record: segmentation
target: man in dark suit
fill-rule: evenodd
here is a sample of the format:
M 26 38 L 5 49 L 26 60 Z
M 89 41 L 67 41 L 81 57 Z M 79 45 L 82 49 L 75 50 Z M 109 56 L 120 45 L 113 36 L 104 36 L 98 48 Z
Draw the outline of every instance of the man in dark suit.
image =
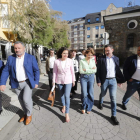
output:
M 16 41 L 14 45 L 15 54 L 12 55 L 8 57 L 8 59 L 6 65 L 3 70 L 2 73 L 0 81 L 0 90 L 3 91 L 5 90 L 6 86 L 6 82 L 8 78 L 8 76 L 10 76 L 10 80 L 11 88 L 15 89 L 16 92 L 18 96 L 19 101 L 24 112 L 24 116 L 18 121 L 20 122 L 24 122 L 22 121 L 26 120 L 25 123 L 27 125 L 31 122 L 32 118 L 33 101 L 32 100 L 32 89 L 37 88 L 39 83 L 39 78 L 40 74 L 37 62 L 34 56 L 33 56 L 29 54 L 25 53 L 25 47 L 23 43 L 19 41 Z
M 140 97 L 140 45 L 137 50 L 137 55 L 134 55 L 127 58 L 124 64 L 123 71 L 124 77 L 125 75 L 125 79 L 127 82 L 127 89 L 125 94 L 123 98 L 122 105 L 122 109 L 126 110 L 126 108 L 127 110 L 126 105 L 130 99 L 133 94 L 134 94 L 137 90 Z
M 118 85 L 120 86 L 125 80 L 124 81 L 124 77 L 119 67 L 119 58 L 113 55 L 113 52 L 114 50 L 112 45 L 106 45 L 104 49 L 105 49 L 105 55 L 99 58 L 97 65 L 97 72 L 96 76 L 97 80 L 97 85 L 101 87 L 100 99 L 99 100 L 99 107 L 102 111 L 103 107 L 103 101 L 105 94 L 106 96 L 107 89 L 109 89 L 110 96 L 111 102 L 111 106 L 112 114 L 111 118 L 113 122 L 115 125 L 119 125 L 119 123 L 116 117 L 116 97 L 117 83 L 119 83 Z
M 4 62 L 0 60 L 0 76 L 1 76 L 2 71 L 4 67 Z M 2 96 L 0 91 L 0 115 L 2 111 Z

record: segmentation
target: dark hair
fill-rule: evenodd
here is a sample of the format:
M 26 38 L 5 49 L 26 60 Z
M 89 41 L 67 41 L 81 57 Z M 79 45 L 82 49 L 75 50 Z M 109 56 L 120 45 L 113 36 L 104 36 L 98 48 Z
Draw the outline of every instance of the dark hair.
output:
M 86 54 L 91 53 L 94 55 L 95 53 L 93 49 L 91 48 L 89 49 L 87 49 L 85 53 L 85 55 L 86 57 Z
M 69 53 L 68 48 L 64 47 L 62 47 L 58 50 L 57 55 L 57 57 L 58 59 L 63 57 L 62 56 L 63 51 L 67 50 Z
M 68 57 L 72 59 L 72 50 L 69 51 L 69 56 Z
M 106 45 L 105 45 L 104 49 L 108 47 L 111 47 L 109 48 L 113 49 L 113 45 L 108 44 Z
M 76 49 L 72 49 L 74 50 L 71 50 L 71 52 L 76 52 L 77 54 L 77 50 Z

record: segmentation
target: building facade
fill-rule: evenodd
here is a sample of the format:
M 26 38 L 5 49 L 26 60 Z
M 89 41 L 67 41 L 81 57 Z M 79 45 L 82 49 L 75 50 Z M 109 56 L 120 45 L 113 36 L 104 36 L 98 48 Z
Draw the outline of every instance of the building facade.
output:
M 68 23 L 70 28 L 69 35 L 69 39 L 71 43 L 70 49 L 76 49 L 80 50 L 85 49 L 86 45 L 85 47 L 85 17 L 81 17 L 83 18 L 79 18 L 69 21 L 69 23 Z
M 114 53 L 118 55 L 121 60 L 121 62 L 123 65 L 125 58 L 133 54 L 136 54 L 137 50 L 137 47 L 140 46 L 140 8 L 139 8 L 135 10 L 130 10 L 117 14 L 106 16 L 104 18 L 105 27 L 106 31 L 110 34 L 109 41 L 110 39 L 110 45 L 111 43 L 114 47 L 115 51 Z

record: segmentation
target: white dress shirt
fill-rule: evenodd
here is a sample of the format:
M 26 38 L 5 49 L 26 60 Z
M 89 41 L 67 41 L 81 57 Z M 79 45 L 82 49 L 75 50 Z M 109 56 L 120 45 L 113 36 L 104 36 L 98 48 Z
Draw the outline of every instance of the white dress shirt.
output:
M 49 68 L 53 68 L 54 66 L 55 56 L 50 57 L 52 56 L 50 56 L 49 63 Z
M 113 59 L 113 55 L 111 58 L 107 57 L 106 56 L 107 68 L 107 74 L 106 78 L 114 78 L 116 73 L 115 68 L 115 63 Z
M 86 57 L 82 54 L 83 55 L 79 55 L 79 59 L 81 60 L 85 58 Z
M 24 65 L 24 59 L 25 53 L 22 57 L 18 57 L 17 55 L 16 62 L 16 77 L 19 82 L 22 81 L 27 80 L 25 79 L 29 79 L 28 78 L 25 72 Z
M 135 73 L 133 74 L 132 79 L 134 79 L 140 81 L 140 57 L 138 55 L 137 58 L 137 68 Z

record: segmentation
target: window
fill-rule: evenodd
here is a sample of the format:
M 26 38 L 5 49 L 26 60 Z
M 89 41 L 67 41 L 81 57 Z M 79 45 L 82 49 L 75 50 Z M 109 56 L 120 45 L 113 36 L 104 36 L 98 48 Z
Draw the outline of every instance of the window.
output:
M 96 21 L 99 21 L 99 17 L 98 18 L 97 16 Z
M 77 32 L 74 32 L 74 35 L 77 35 Z
M 133 33 L 132 33 L 128 35 L 127 38 L 127 48 L 130 48 L 135 46 L 135 41 L 136 35 Z
M 74 26 L 74 29 L 77 29 L 77 26 Z
M 87 22 L 90 23 L 90 19 L 87 19 Z
M 136 20 L 132 20 L 128 22 L 127 27 L 130 29 L 135 29 L 137 27 L 138 23 Z
M 104 29 L 104 25 L 101 25 L 101 29 Z
M 103 38 L 103 34 L 100 34 L 100 37 Z
M 77 41 L 77 38 L 74 38 L 74 41 Z
M 90 27 L 87 27 L 87 30 L 90 30 Z
M 80 28 L 83 28 L 83 25 L 80 25 Z
M 90 38 L 90 35 L 87 35 L 87 38 Z
M 95 27 L 97 31 L 99 28 L 99 26 L 98 26 Z
M 83 37 L 80 37 L 80 41 L 83 41 Z
M 95 38 L 98 38 L 98 34 L 97 35 L 96 33 Z
M 83 44 L 80 44 L 80 47 L 83 47 Z
M 80 31 L 80 34 L 83 34 L 83 31 Z

